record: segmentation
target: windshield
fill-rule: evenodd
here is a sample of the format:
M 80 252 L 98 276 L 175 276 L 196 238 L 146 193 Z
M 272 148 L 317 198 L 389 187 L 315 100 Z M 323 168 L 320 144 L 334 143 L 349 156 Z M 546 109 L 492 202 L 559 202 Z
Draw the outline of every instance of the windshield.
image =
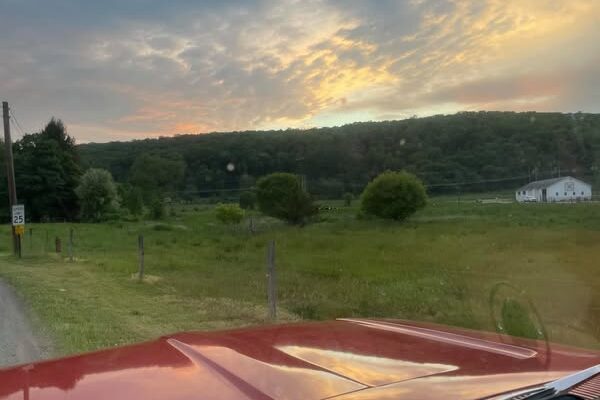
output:
M 0 180 L 0 214 L 4 233 L 0 242 L 0 367 L 143 342 L 179 332 L 212 331 L 347 319 L 348 333 L 362 329 L 384 339 L 397 334 L 428 357 L 406 359 L 404 366 L 448 364 L 442 371 L 485 371 L 492 362 L 473 350 L 533 363 L 507 364 L 504 374 L 529 369 L 569 373 L 593 365 L 600 348 L 600 146 L 599 1 L 464 1 L 418 0 L 396 2 L 324 1 L 84 2 L 0 1 L 0 97 L 3 102 L 3 138 Z M 461 363 L 437 358 L 446 353 L 432 346 L 451 346 Z M 568 354 L 579 354 L 569 367 L 555 364 Z M 451 338 L 430 331 L 451 327 Z M 400 328 L 380 324 L 383 319 L 395 320 Z M 327 350 L 339 351 L 328 338 Z M 558 378 L 545 374 L 539 383 Z M 400 360 L 396 352 L 385 359 Z

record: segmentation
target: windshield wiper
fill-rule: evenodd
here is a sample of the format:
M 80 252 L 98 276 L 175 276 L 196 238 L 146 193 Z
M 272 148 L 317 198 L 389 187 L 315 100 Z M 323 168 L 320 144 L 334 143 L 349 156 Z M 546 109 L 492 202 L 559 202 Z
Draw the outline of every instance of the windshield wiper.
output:
M 591 378 L 600 373 L 600 364 L 597 365 L 570 375 L 563 377 L 539 387 L 514 393 L 500 399 L 502 400 L 551 400 L 563 395 L 567 395 L 569 391 L 579 384 Z

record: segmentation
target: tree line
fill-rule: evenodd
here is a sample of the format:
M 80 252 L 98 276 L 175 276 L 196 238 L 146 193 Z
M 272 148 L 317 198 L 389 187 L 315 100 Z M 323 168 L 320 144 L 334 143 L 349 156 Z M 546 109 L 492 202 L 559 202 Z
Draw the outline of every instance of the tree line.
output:
M 162 185 L 183 198 L 206 197 L 217 191 L 225 192 L 253 186 L 257 178 L 275 172 L 289 172 L 303 176 L 311 193 L 323 198 L 341 198 L 344 193 L 358 194 L 377 175 L 387 170 L 405 170 L 421 178 L 432 194 L 457 190 L 455 183 L 464 183 L 460 190 L 469 191 L 513 188 L 531 179 L 570 174 L 589 179 L 596 179 L 600 173 L 600 115 L 583 113 L 572 114 L 525 112 L 465 112 L 452 115 L 443 115 L 394 121 L 355 123 L 337 127 L 302 130 L 254 131 L 187 135 L 101 144 L 86 144 L 79 146 L 83 166 L 106 168 L 118 182 L 127 182 L 137 178 L 140 164 L 165 164 L 167 168 L 160 168 Z M 153 157 L 154 161 L 147 159 L 140 162 L 140 157 Z
M 215 196 L 217 202 L 227 196 L 238 199 L 241 192 L 253 188 L 260 177 L 277 172 L 288 172 L 300 176 L 302 186 L 316 198 L 338 198 L 358 196 L 372 179 L 388 170 L 410 172 L 422 180 L 430 194 L 459 191 L 493 190 L 513 188 L 532 179 L 568 173 L 600 184 L 600 115 L 584 113 L 490 112 L 465 112 L 456 114 L 394 121 L 355 123 L 337 127 L 302 130 L 254 131 L 187 135 L 101 144 L 95 143 L 77 145 L 60 120 L 53 119 L 40 132 L 28 134 L 13 144 L 18 198 L 26 206 L 29 220 L 66 220 L 99 218 L 91 210 L 100 207 L 108 213 L 125 210 L 134 216 L 147 212 L 158 218 L 164 211 L 164 198 L 191 200 Z M 0 178 L 0 200 L 3 204 L 1 216 L 8 217 L 8 200 L 5 171 Z M 94 199 L 95 190 L 104 195 L 100 201 Z

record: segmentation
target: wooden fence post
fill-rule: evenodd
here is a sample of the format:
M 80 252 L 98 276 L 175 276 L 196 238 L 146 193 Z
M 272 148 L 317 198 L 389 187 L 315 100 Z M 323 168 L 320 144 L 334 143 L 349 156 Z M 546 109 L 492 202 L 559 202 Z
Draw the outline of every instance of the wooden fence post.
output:
M 61 243 L 61 239 L 58 237 L 56 237 L 55 240 L 55 249 L 56 253 L 61 253 L 62 249 Z
M 254 218 L 251 216 L 250 215 L 249 222 L 249 230 L 251 234 L 254 234 L 256 232 L 255 227 Z
M 69 234 L 69 244 L 68 248 L 69 254 L 69 259 L 71 263 L 73 260 L 73 229 L 71 226 Z
M 48 230 L 46 230 L 45 233 L 46 233 L 45 238 L 44 249 L 44 253 L 48 252 L 48 245 L 49 239 Z
M 33 249 L 33 230 L 31 227 L 29 230 L 29 238 L 30 244 L 29 246 L 30 248 L 31 253 Z
M 23 234 L 21 234 L 17 235 L 17 244 L 18 254 L 18 258 L 22 258 L 22 238 L 24 235 L 24 231 Z
M 144 270 L 144 239 L 142 234 L 141 233 L 138 237 L 138 242 L 139 262 L 139 266 L 138 279 L 140 282 L 143 280 Z
M 276 304 L 277 300 L 276 285 L 275 256 L 275 241 L 271 240 L 268 245 L 267 256 L 267 274 L 268 286 L 267 290 L 269 311 L 269 318 L 272 320 L 276 320 Z

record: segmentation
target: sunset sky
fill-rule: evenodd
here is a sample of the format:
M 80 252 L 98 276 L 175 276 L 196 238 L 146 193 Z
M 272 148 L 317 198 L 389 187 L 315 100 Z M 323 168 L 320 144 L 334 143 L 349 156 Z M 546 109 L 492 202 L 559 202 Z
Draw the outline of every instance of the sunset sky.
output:
M 468 110 L 600 111 L 600 1 L 550 0 L 435 1 L 431 0 L 359 1 L 355 0 L 151 1 L 0 0 L 0 99 L 10 102 L 24 131 L 37 132 L 52 115 L 62 119 L 78 142 L 118 140 L 217 131 L 339 125 L 356 121 L 397 119 Z

